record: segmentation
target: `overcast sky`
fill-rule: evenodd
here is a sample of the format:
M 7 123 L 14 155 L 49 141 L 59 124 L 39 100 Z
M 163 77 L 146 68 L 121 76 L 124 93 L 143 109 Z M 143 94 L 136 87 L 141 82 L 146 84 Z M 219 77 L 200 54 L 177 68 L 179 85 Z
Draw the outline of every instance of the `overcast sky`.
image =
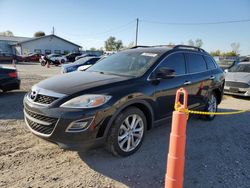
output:
M 70 0 L 66 1 L 58 0 L 44 0 L 40 1 L 28 0 L 0 0 L 0 31 L 11 30 L 17 36 L 22 36 L 31 37 L 36 31 L 41 30 L 50 35 L 54 25 L 56 35 L 63 37 L 82 46 L 85 49 L 92 47 L 98 48 L 104 45 L 104 41 L 110 36 L 114 36 L 123 41 L 125 45 L 135 40 L 135 34 L 136 18 L 139 18 L 139 45 L 146 45 L 167 44 L 171 42 L 176 44 L 185 43 L 190 39 L 201 38 L 204 43 L 203 48 L 208 51 L 219 49 L 223 51 L 227 51 L 231 50 L 231 42 L 240 42 L 240 52 L 244 55 L 250 55 L 250 22 L 229 23 L 223 24 L 187 25 L 191 23 L 204 23 L 219 22 L 241 20 L 250 20 L 250 0 L 211 0 L 207 1 L 195 0 L 172 1 L 164 0 L 156 0 L 152 1 L 142 0 L 125 0 L 121 1 L 113 0 Z M 161 24 L 163 23 L 176 23 L 174 24 Z

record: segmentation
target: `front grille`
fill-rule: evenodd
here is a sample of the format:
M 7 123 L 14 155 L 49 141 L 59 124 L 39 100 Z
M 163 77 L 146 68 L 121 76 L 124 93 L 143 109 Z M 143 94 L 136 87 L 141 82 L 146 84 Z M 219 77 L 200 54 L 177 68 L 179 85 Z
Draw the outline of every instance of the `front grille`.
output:
M 28 126 L 35 131 L 40 133 L 48 135 L 51 134 L 55 126 L 58 119 L 42 115 L 31 111 L 27 109 L 25 109 L 25 113 L 27 114 L 25 117 L 27 121 Z
M 49 96 L 38 94 L 35 100 L 33 101 L 35 102 L 43 104 L 50 104 L 56 100 L 58 99 L 58 98 L 50 96 Z
M 237 82 L 226 81 L 225 85 L 228 87 L 243 88 L 249 88 L 250 87 L 247 83 Z

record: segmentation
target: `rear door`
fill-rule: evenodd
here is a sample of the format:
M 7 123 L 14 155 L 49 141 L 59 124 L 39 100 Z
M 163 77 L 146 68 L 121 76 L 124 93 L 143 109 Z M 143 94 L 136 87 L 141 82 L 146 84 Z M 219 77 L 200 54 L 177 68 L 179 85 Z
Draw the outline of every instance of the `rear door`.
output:
M 186 58 L 188 74 L 192 77 L 192 86 L 191 91 L 192 95 L 193 105 L 189 107 L 191 108 L 195 108 L 196 107 L 205 105 L 208 95 L 209 87 L 213 78 L 210 74 L 207 67 L 207 64 L 204 58 L 201 54 L 193 52 L 185 52 L 185 58 Z
M 159 68 L 164 67 L 175 70 L 176 74 L 177 75 L 173 78 L 159 80 L 158 84 L 156 86 L 156 90 L 155 95 L 158 108 L 157 111 L 157 117 L 161 119 L 170 116 L 172 112 L 174 109 L 176 90 L 180 88 L 180 87 L 184 87 L 188 92 L 190 92 L 192 87 L 190 84 L 191 80 L 190 76 L 185 73 L 187 73 L 185 60 L 184 55 L 182 52 L 177 52 L 170 55 L 164 60 L 162 61 L 158 67 Z

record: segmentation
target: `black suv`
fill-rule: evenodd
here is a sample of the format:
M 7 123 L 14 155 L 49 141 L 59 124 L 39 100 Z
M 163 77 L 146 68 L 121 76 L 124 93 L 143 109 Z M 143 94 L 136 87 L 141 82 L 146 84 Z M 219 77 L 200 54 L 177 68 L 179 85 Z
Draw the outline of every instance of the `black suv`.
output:
M 151 129 L 155 125 L 170 117 L 174 106 L 176 90 L 183 86 L 187 91 L 189 95 L 188 99 L 189 109 L 197 109 L 215 112 L 222 99 L 224 82 L 224 74 L 210 55 L 202 49 L 189 46 L 180 45 L 176 46 L 141 46 L 126 50 L 120 52 L 107 57 L 99 61 L 84 72 L 75 72 L 56 76 L 40 82 L 32 87 L 32 91 L 27 94 L 24 99 L 24 108 L 25 120 L 29 128 L 35 135 L 52 142 L 57 143 L 61 148 L 77 150 L 106 144 L 107 147 L 114 155 L 127 156 L 135 152 L 141 145 L 145 135 L 145 131 Z M 202 117 L 207 120 L 212 120 L 214 115 Z

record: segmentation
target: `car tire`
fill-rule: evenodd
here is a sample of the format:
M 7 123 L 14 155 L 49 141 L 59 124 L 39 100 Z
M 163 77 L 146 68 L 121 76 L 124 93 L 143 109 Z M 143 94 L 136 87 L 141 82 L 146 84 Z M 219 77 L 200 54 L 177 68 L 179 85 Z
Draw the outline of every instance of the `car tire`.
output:
M 204 111 L 207 112 L 217 112 L 218 106 L 218 102 L 216 94 L 213 92 L 209 95 Z M 201 119 L 208 121 L 210 121 L 214 119 L 216 115 L 201 115 Z
M 44 62 L 43 60 L 41 63 L 41 66 L 45 66 L 46 64 L 45 60 Z
M 133 107 L 129 107 L 123 111 L 117 116 L 112 125 L 109 131 L 107 138 L 107 143 L 106 141 L 107 148 L 113 155 L 118 156 L 126 157 L 134 153 L 139 149 L 142 144 L 146 129 L 147 125 L 147 123 L 146 118 L 144 114 L 140 109 Z
M 61 61 L 61 64 L 65 63 L 65 60 L 63 58 Z

